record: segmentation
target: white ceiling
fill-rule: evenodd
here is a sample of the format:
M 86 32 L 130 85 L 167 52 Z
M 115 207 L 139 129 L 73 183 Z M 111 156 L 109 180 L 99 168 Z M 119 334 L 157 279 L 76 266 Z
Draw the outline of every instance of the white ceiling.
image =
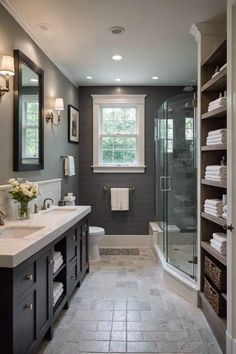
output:
M 15 10 L 20 19 L 29 29 L 31 33 L 50 58 L 76 83 L 80 85 L 117 85 L 115 78 L 122 78 L 122 85 L 191 85 L 196 78 L 197 48 L 196 43 L 189 31 L 193 23 L 204 22 L 211 20 L 223 20 L 226 9 L 226 0 L 29 0 L 2 0 L 10 7 Z M 121 26 L 125 28 L 125 33 L 119 36 L 110 35 L 107 30 L 112 26 Z M 123 55 L 123 61 L 115 62 L 111 59 L 112 55 L 117 53 Z M 45 23 L 50 26 L 48 31 L 42 31 L 39 27 L 39 23 Z M 155 81 L 150 78 L 154 76 L 159 76 L 159 80 Z M 86 75 L 90 75 L 94 78 L 88 81 Z

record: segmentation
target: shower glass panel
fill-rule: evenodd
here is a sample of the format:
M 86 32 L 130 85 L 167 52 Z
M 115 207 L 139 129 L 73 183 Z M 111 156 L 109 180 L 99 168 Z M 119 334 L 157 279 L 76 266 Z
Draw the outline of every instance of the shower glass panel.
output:
M 196 277 L 195 271 L 197 259 L 196 254 L 196 227 L 197 223 L 196 208 L 196 148 L 195 125 L 195 110 L 193 106 L 194 92 L 184 92 L 163 103 L 158 112 L 155 120 L 156 180 L 156 214 L 157 220 L 163 230 L 163 234 L 159 238 L 159 247 L 168 263 L 194 278 Z

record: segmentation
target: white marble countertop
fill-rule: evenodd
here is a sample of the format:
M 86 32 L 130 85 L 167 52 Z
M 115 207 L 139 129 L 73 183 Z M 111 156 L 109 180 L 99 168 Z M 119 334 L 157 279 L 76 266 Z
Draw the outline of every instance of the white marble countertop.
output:
M 5 225 L 0 227 L 0 267 L 11 268 L 15 267 L 49 244 L 80 220 L 91 212 L 91 206 L 70 206 L 66 207 L 51 207 L 45 211 L 41 211 L 37 214 L 32 214 L 30 219 L 26 220 L 6 220 Z M 10 227 L 18 228 L 29 227 L 35 227 L 40 229 L 27 236 L 14 238 L 4 238 L 4 230 Z M 62 209 L 57 212 L 58 208 Z M 69 212 L 65 211 L 70 208 Z

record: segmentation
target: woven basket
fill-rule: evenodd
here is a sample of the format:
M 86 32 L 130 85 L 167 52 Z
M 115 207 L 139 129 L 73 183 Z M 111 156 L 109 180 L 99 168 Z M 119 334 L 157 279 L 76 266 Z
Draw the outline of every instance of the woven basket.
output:
M 222 296 L 220 292 L 216 288 L 212 286 L 208 280 L 204 276 L 204 293 L 208 301 L 211 305 L 214 310 L 217 314 L 217 315 L 221 317 L 225 317 L 226 315 L 226 302 L 224 298 Z
M 204 269 L 205 274 L 211 279 L 214 284 L 220 291 L 225 292 L 226 290 L 226 283 L 227 285 L 226 278 L 226 268 L 222 265 L 218 265 L 211 259 L 207 256 L 205 256 Z

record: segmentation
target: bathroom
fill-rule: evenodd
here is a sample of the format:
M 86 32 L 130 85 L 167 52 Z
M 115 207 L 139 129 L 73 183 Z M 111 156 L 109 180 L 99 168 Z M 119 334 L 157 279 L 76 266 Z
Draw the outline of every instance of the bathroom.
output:
M 126 0 L 40 0 L 0 0 L 0 277 L 5 290 L 0 295 L 0 352 L 4 354 L 145 353 L 181 353 L 236 354 L 236 306 L 235 265 L 236 243 L 234 235 L 235 205 L 235 189 L 232 182 L 236 176 L 234 126 L 236 82 L 234 72 L 236 60 L 235 42 L 236 0 L 134 0 Z

